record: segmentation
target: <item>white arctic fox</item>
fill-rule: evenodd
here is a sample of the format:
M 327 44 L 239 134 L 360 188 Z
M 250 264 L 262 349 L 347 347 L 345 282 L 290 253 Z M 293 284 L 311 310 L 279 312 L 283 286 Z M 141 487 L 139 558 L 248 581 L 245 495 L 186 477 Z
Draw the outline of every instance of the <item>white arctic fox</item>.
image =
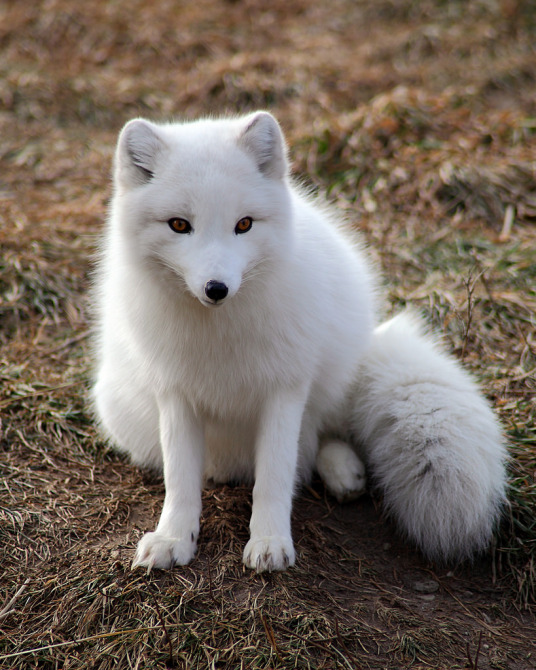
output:
M 188 563 L 196 552 L 203 480 L 254 482 L 249 541 L 242 556 L 246 565 L 259 571 L 284 569 L 295 562 L 290 519 L 295 488 L 317 469 L 331 492 L 340 500 L 355 498 L 365 487 L 363 459 L 383 494 L 386 507 L 404 531 L 429 558 L 460 559 L 487 546 L 505 494 L 505 447 L 494 415 L 469 377 L 405 314 L 375 328 L 374 283 L 363 252 L 342 231 L 332 213 L 314 203 L 289 181 L 286 147 L 279 125 L 269 113 L 260 112 L 240 118 L 157 125 L 140 119 L 129 122 L 120 134 L 115 160 L 114 195 L 97 276 L 97 366 L 93 397 L 98 418 L 111 440 L 141 466 L 163 469 L 166 493 L 159 525 L 140 540 L 133 566 L 165 568 Z

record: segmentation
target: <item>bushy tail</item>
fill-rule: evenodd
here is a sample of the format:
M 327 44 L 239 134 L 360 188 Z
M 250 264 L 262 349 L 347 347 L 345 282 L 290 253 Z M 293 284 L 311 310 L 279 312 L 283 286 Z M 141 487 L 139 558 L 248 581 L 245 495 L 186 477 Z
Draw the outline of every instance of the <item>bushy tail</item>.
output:
M 445 354 L 435 340 L 424 333 L 417 319 L 406 312 L 377 327 L 371 348 L 365 360 L 352 404 L 352 431 L 363 448 L 371 476 L 383 491 L 385 505 L 405 533 L 418 544 L 425 555 L 436 560 L 463 559 L 485 548 L 489 542 L 505 498 L 505 472 L 506 450 L 500 427 L 489 406 L 470 377 L 454 359 Z

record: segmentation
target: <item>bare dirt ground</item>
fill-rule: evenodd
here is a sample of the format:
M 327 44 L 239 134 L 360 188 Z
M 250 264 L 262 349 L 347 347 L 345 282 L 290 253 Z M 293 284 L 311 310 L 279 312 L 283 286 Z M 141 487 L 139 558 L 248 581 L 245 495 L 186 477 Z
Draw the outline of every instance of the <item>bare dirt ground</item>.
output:
M 535 425 L 536 313 L 536 12 L 531 1 L 353 0 L 309 1 L 211 0 L 104 2 L 3 0 L 0 11 L 0 668 L 487 668 L 528 670 L 536 667 L 534 604 L 536 588 L 536 429 Z M 254 575 L 240 565 L 250 510 L 250 491 L 241 487 L 207 488 L 198 555 L 190 566 L 166 573 L 129 570 L 136 539 L 155 524 L 163 497 L 163 482 L 120 459 L 97 437 L 85 400 L 90 372 L 88 289 L 92 254 L 106 214 L 111 160 L 118 130 L 129 117 L 184 118 L 261 108 L 270 109 L 280 120 L 290 141 L 295 173 L 328 196 L 362 232 L 384 273 L 387 313 L 407 303 L 423 310 L 453 350 L 480 378 L 504 424 L 512 452 L 510 505 L 493 547 L 471 565 L 431 565 L 395 533 L 375 493 L 344 507 L 334 504 L 317 481 L 297 497 L 293 519 L 298 565 L 284 574 Z

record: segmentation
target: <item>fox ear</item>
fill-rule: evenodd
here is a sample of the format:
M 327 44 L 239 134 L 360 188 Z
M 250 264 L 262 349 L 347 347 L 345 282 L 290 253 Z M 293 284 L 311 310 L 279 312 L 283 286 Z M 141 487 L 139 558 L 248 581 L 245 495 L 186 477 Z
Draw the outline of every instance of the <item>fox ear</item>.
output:
M 280 179 L 286 176 L 288 169 L 286 144 L 280 126 L 274 117 L 267 112 L 257 112 L 245 119 L 245 125 L 238 139 L 238 144 L 245 150 L 253 156 L 260 171 L 267 176 Z
M 158 131 L 158 126 L 142 119 L 134 119 L 126 124 L 120 134 L 117 145 L 115 170 L 116 178 L 125 186 L 134 186 L 143 184 L 151 180 L 159 157 L 165 146 L 164 142 Z

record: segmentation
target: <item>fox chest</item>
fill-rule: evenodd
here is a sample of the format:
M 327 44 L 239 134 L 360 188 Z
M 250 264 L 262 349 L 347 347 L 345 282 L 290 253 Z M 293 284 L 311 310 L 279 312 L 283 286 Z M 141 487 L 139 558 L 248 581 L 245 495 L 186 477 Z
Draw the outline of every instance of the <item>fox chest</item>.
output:
M 300 345 L 296 337 L 276 332 L 270 327 L 259 329 L 258 324 L 250 323 L 248 328 L 234 327 L 239 324 L 231 324 L 226 328 L 212 324 L 178 323 L 166 333 L 162 329 L 150 339 L 150 346 L 153 350 L 151 375 L 156 376 L 157 385 L 176 389 L 198 411 L 210 417 L 239 419 L 257 413 L 266 397 L 281 388 L 302 382 L 313 371 L 307 348 Z

